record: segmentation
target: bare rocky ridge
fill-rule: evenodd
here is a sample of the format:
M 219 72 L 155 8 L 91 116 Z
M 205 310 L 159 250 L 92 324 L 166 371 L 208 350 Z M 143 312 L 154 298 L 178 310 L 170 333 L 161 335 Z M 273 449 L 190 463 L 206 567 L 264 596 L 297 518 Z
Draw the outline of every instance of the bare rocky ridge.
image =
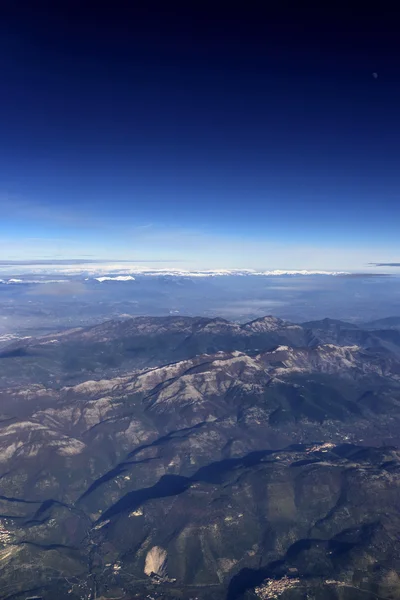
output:
M 268 317 L 241 326 L 219 319 L 131 319 L 28 341 L 9 347 L 0 360 L 5 367 L 1 392 L 0 451 L 0 549 L 2 598 L 24 598 L 35 593 L 47 598 L 83 598 L 142 597 L 148 593 L 168 597 L 240 598 L 256 588 L 263 598 L 282 589 L 285 599 L 312 592 L 317 598 L 340 597 L 346 584 L 385 597 L 386 573 L 398 569 L 400 523 L 397 514 L 399 488 L 400 358 L 390 347 L 332 343 L 332 323 L 319 323 L 308 329 Z M 119 351 L 115 365 L 90 373 L 84 363 L 92 350 L 96 356 Z M 79 361 L 79 376 L 62 377 L 64 362 L 71 354 Z M 313 332 L 327 330 L 330 341 L 322 343 Z M 123 359 L 134 345 L 136 358 Z M 19 368 L 23 375 L 18 386 L 15 374 Z M 379 568 L 371 568 L 371 555 Z

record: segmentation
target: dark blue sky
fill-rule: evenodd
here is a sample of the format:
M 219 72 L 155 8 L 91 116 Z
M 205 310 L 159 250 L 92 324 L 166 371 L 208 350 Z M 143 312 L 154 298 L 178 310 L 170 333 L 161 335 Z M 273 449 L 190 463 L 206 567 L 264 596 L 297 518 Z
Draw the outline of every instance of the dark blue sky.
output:
M 1 3 L 0 191 L 2 254 L 4 258 L 88 256 L 191 261 L 203 267 L 322 268 L 359 269 L 369 262 L 399 260 L 398 223 L 400 215 L 400 61 L 399 20 L 396 14 L 319 11 L 293 8 L 292 3 L 279 3 L 279 8 L 265 12 L 266 2 L 254 3 L 248 11 L 204 3 L 198 11 L 188 3 L 150 3 L 137 9 L 132 2 L 107 3 L 22 1 Z

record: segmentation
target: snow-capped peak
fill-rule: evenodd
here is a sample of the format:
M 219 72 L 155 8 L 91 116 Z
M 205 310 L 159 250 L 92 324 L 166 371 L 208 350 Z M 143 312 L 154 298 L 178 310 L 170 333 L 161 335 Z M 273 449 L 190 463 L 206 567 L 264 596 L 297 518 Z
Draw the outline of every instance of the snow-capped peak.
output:
M 107 276 L 99 277 L 95 278 L 95 280 L 101 283 L 105 281 L 124 281 L 122 282 L 130 281 L 134 281 L 135 279 L 134 277 L 130 275 L 124 276 L 119 276 L 113 277 Z

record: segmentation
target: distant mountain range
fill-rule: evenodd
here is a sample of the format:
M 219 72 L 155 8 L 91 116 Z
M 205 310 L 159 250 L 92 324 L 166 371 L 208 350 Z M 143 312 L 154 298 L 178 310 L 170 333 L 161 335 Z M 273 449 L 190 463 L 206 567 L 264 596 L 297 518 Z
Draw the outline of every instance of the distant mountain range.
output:
M 106 265 L 106 268 L 95 265 L 66 266 L 52 265 L 53 268 L 33 268 L 30 277 L 0 279 L 0 284 L 47 283 L 62 282 L 63 280 L 46 279 L 41 273 L 69 276 L 78 275 L 91 275 L 93 279 L 101 283 L 105 281 L 118 281 L 122 282 L 133 281 L 136 276 L 148 276 L 163 277 L 161 276 L 200 278 L 235 276 L 262 276 L 266 277 L 291 276 L 305 276 L 316 275 L 335 276 L 352 275 L 346 271 L 302 270 L 281 270 L 229 269 L 199 270 L 186 270 L 170 268 L 154 269 L 122 264 L 117 265 Z M 37 275 L 38 279 L 32 279 L 32 275 Z
M 400 318 L 385 319 L 360 326 L 331 319 L 294 324 L 269 316 L 242 325 L 217 318 L 161 317 L 128 318 L 41 337 L 13 340 L 0 354 L 0 599 L 33 597 L 68 599 L 198 598 L 203 599 L 275 598 L 296 599 L 397 598 L 400 592 L 400 452 Z

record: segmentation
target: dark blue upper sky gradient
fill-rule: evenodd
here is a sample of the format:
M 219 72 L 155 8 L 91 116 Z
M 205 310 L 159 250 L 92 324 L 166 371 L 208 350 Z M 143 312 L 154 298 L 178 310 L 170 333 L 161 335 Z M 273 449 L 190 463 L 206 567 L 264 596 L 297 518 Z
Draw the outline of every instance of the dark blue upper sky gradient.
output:
M 79 256 L 188 260 L 205 267 L 325 268 L 360 269 L 370 262 L 394 261 L 400 258 L 398 237 L 400 174 L 400 48 L 398 15 L 386 11 L 385 15 L 336 10 L 294 8 L 295 3 L 278 3 L 278 8 L 266 10 L 267 2 L 252 3 L 249 9 L 214 3 L 142 3 L 34 2 L 2 2 L 0 10 L 0 60 L 1 74 L 0 121 L 0 163 L 1 253 L 4 258 Z

